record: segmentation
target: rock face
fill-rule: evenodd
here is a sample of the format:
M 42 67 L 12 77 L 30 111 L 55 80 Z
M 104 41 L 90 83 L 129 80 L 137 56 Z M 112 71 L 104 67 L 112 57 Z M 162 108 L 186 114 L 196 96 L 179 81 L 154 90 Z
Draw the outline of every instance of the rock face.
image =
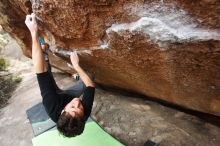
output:
M 105 85 L 137 92 L 149 96 L 153 97 L 192 109 L 220 116 L 220 8 L 220 0 L 198 0 L 194 1 L 174 0 L 134 0 L 130 1 L 118 0 L 65 0 L 61 1 L 57 0 L 0 0 L 0 25 L 16 39 L 22 48 L 25 55 L 30 57 L 31 49 L 31 42 L 30 35 L 24 23 L 25 15 L 33 11 L 39 18 L 40 31 L 47 39 L 51 46 L 51 50 L 57 55 L 50 55 L 52 64 L 56 67 L 67 72 L 73 72 L 67 65 L 69 53 L 73 50 L 77 50 L 80 54 L 81 64 L 89 71 L 95 74 L 98 83 Z

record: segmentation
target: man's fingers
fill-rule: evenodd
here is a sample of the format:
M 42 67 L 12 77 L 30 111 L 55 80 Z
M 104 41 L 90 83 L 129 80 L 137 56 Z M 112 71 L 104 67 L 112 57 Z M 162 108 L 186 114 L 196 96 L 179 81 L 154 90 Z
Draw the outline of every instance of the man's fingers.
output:
M 28 14 L 27 16 L 26 14 L 26 19 L 32 16 Z
M 68 67 L 73 68 L 73 66 L 71 64 L 67 63 L 67 65 Z
M 30 20 L 31 16 L 32 15 L 26 15 L 26 19 L 25 22 L 28 22 Z
M 73 56 L 73 52 L 71 52 L 70 55 L 71 58 Z
M 26 15 L 26 18 L 25 23 L 28 28 L 30 31 L 31 32 L 37 32 L 38 27 L 37 24 L 35 16 L 36 15 L 32 13 L 31 15 Z
M 36 17 L 35 13 L 32 13 L 31 15 L 32 17 Z
M 36 16 L 33 12 L 31 15 L 26 15 L 26 18 L 25 23 L 31 22 L 33 22 L 31 21 L 36 22 Z
M 74 55 L 77 56 L 78 56 L 77 53 L 77 51 L 74 51 Z
M 73 56 L 77 56 L 77 51 L 73 51 L 73 53 L 72 51 L 70 55 Z
M 27 26 L 30 20 L 30 15 L 26 15 L 25 23 Z
M 36 16 L 33 12 L 31 15 L 32 21 L 36 22 L 34 21 L 36 21 Z
M 26 17 L 25 24 L 28 24 L 35 20 L 35 17 L 34 19 L 32 15 L 27 15 Z

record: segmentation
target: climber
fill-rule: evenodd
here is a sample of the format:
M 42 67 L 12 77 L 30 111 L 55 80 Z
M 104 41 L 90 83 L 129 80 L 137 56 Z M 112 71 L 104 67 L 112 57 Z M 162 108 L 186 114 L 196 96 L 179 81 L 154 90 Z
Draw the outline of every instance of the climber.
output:
M 71 52 L 70 58 L 72 65 L 76 72 L 79 74 L 80 78 L 73 86 L 66 90 L 62 90 L 62 92 L 57 93 L 55 87 L 53 83 L 53 77 L 48 70 L 46 66 L 46 62 L 40 44 L 38 37 L 38 27 L 35 14 L 32 13 L 31 15 L 27 15 L 26 18 L 25 23 L 30 31 L 32 39 L 32 59 L 38 82 L 41 93 L 42 98 L 42 102 L 44 106 L 46 111 L 52 120 L 57 123 L 57 128 L 61 134 L 67 137 L 71 137 L 79 135 L 83 132 L 85 126 L 85 122 L 86 122 L 91 112 L 94 98 L 95 91 L 95 87 L 94 82 L 90 78 L 80 66 L 79 64 L 79 60 L 78 56 L 76 52 Z M 83 95 L 82 99 L 78 98 L 82 93 Z

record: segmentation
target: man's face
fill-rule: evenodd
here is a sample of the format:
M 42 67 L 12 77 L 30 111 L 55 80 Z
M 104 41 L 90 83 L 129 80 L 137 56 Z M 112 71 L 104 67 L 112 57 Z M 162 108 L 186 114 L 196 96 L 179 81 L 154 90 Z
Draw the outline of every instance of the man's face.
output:
M 75 98 L 65 106 L 64 111 L 68 113 L 73 117 L 81 117 L 81 119 L 84 115 L 84 110 L 81 100 L 79 98 Z

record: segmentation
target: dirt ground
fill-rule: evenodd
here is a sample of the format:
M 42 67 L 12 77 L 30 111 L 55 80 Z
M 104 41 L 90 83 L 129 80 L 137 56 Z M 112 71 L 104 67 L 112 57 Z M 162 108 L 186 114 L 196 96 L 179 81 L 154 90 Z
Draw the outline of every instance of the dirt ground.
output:
M 208 116 L 204 114 L 199 114 L 200 117 L 190 114 L 184 110 L 169 107 L 150 100 L 147 98 L 142 98 L 135 95 L 125 95 L 108 91 L 98 88 L 96 91 L 95 99 L 92 112 L 92 117 L 109 133 L 124 144 L 128 146 L 143 146 L 144 142 L 149 139 L 163 146 L 220 146 L 220 128 L 218 125 L 218 118 Z M 10 71 L 20 74 L 23 79 L 21 83 L 13 93 L 8 105 L 0 110 L 0 146 L 32 146 L 31 140 L 33 137 L 31 126 L 27 118 L 25 113 L 27 109 L 41 101 L 40 91 L 37 84 L 35 75 L 31 68 L 31 63 L 29 59 L 16 59 L 17 57 L 10 58 L 12 65 Z M 61 88 L 65 88 L 74 83 L 73 80 L 69 75 L 57 72 L 54 75 L 58 84 Z M 8 47 L 8 51 L 10 52 L 10 48 L 13 50 L 14 47 Z

